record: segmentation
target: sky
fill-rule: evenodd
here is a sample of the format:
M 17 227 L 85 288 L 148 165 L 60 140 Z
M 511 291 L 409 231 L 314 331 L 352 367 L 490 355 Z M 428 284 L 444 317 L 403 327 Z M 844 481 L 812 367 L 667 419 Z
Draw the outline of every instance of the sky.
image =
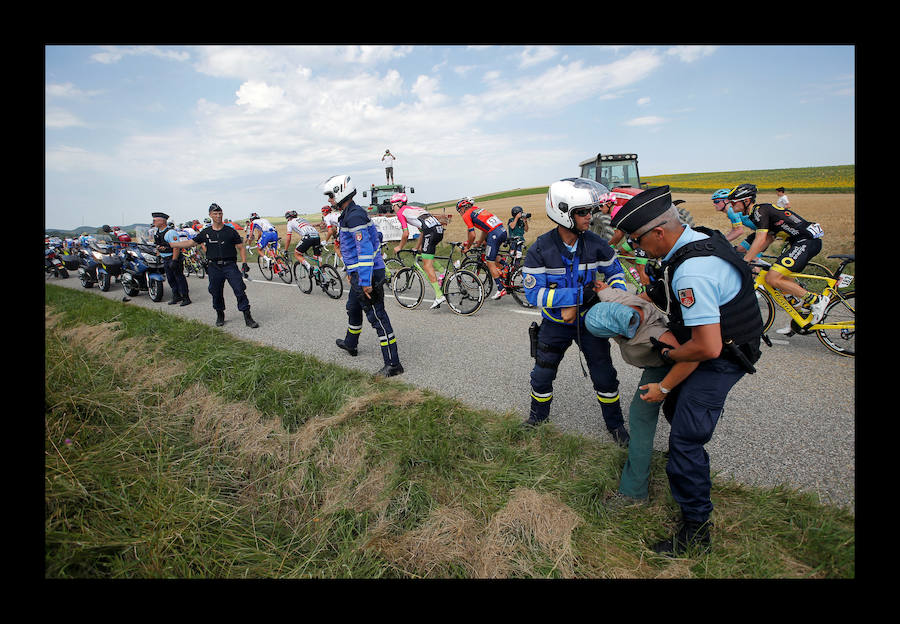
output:
M 149 223 L 151 212 L 164 211 L 178 222 L 205 218 L 210 202 L 221 205 L 226 218 L 243 219 L 252 212 L 281 217 L 287 210 L 315 214 L 326 202 L 320 185 L 331 176 L 347 173 L 360 190 L 386 182 L 381 157 L 388 148 L 395 156 L 395 182 L 415 188 L 409 201 L 432 203 L 514 189 L 542 186 L 579 173 L 578 163 L 598 153 L 637 153 L 641 176 L 686 173 L 855 164 L 855 51 L 853 46 L 681 46 L 466 46 L 152 46 L 47 45 L 45 51 L 45 227 L 52 228 Z

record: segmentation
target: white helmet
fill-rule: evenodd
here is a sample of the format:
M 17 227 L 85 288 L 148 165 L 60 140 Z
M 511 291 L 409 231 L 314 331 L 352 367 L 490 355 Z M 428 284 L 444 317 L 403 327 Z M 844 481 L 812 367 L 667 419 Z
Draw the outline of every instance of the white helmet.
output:
M 551 220 L 558 224 L 571 229 L 576 227 L 570 212 L 579 208 L 590 208 L 592 212 L 598 210 L 603 199 L 609 191 L 607 187 L 595 181 L 584 178 L 566 178 L 553 183 L 549 186 L 546 198 L 546 213 Z
M 329 178 L 322 186 L 323 193 L 329 197 L 333 196 L 337 207 L 345 200 L 353 197 L 356 193 L 356 188 L 349 175 L 339 175 Z

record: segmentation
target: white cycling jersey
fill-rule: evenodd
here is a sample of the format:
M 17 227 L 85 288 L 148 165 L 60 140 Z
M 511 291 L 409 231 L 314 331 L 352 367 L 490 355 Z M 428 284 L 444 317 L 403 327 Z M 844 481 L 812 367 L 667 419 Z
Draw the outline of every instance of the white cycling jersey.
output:
M 265 218 L 258 218 L 254 220 L 253 219 L 251 227 L 253 230 L 258 229 L 262 232 L 275 231 L 275 227 Z
M 297 233 L 300 237 L 309 236 L 319 236 L 318 230 L 303 218 L 298 217 L 287 221 L 287 233 Z
M 339 229 L 339 222 L 338 224 L 339 215 L 334 212 L 331 212 L 323 217 L 323 221 L 327 227 L 335 227 L 334 237 L 336 240 L 338 235 Z

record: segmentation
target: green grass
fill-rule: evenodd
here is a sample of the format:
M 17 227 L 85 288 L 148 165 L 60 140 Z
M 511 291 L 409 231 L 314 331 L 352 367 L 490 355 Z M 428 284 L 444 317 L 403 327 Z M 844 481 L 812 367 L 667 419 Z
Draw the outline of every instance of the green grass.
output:
M 369 375 L 318 361 L 314 357 L 242 341 L 212 327 L 75 290 L 46 285 L 45 303 L 54 320 L 46 329 L 45 456 L 45 573 L 48 578 L 466 578 L 478 577 L 677 578 L 853 578 L 856 572 L 854 515 L 789 488 L 755 488 L 716 479 L 713 491 L 714 548 L 710 554 L 672 560 L 655 556 L 646 546 L 671 532 L 678 511 L 668 491 L 662 454 L 654 454 L 649 505 L 616 509 L 607 503 L 616 488 L 626 452 L 612 444 L 564 433 L 551 426 L 525 432 L 518 427 L 521 415 L 482 411 L 393 380 L 377 382 Z
M 676 192 L 697 192 L 710 193 L 720 188 L 732 188 L 742 183 L 754 183 L 761 192 L 774 192 L 775 188 L 783 186 L 787 194 L 796 193 L 853 193 L 855 188 L 855 165 L 740 171 L 665 175 L 642 177 L 642 182 L 646 182 L 653 186 L 668 185 Z

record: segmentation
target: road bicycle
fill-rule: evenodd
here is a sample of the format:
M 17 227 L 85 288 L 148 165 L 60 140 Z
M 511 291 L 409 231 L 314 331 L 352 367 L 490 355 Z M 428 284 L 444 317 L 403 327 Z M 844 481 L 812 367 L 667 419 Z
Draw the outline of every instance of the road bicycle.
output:
M 205 259 L 200 257 L 195 247 L 184 252 L 184 266 L 186 277 L 193 273 L 198 275 L 201 280 L 206 276 L 206 263 Z
M 294 261 L 292 268 L 294 279 L 300 291 L 308 294 L 312 292 L 313 283 L 319 286 L 327 296 L 333 299 L 339 299 L 343 293 L 343 281 L 340 274 L 336 268 L 323 262 L 321 247 L 313 247 L 314 257 L 304 252 L 303 255 L 311 265 L 309 269 L 301 261 Z
M 289 284 L 293 281 L 293 276 L 290 263 L 286 255 L 286 251 L 281 245 L 282 243 L 280 239 L 276 243 L 275 247 L 268 247 L 260 255 L 258 245 L 248 248 L 248 250 L 257 250 L 257 262 L 260 272 L 266 280 L 271 281 L 274 275 L 278 275 L 284 283 Z
M 808 262 L 803 270 L 804 274 L 820 277 L 828 277 L 839 280 L 838 289 L 843 292 L 850 288 L 855 276 L 854 271 L 855 255 L 841 254 L 826 256 L 831 260 L 839 260 L 836 269 L 832 269 L 824 264 L 812 261 Z M 822 280 L 797 278 L 796 281 L 807 291 L 821 294 L 826 285 Z M 760 258 L 769 261 L 777 260 L 779 256 L 773 255 L 761 254 Z M 788 296 L 789 302 L 792 297 Z
M 465 258 L 461 263 L 460 267 L 475 273 L 485 286 L 486 295 L 490 295 L 494 289 L 495 281 L 487 264 L 485 253 L 487 246 L 481 245 L 472 247 L 466 251 Z M 521 275 L 515 276 L 516 270 L 521 264 L 524 257 L 524 250 L 521 258 L 511 251 L 507 243 L 502 243 L 495 260 L 500 270 L 502 279 L 506 279 L 511 275 L 517 278 L 521 285 Z M 524 298 L 524 290 L 516 290 L 522 297 L 513 297 L 518 301 L 528 303 Z M 526 307 L 532 307 L 529 303 Z M 502 246 L 506 246 L 505 251 Z
M 457 268 L 453 262 L 453 251 L 462 247 L 462 243 L 451 242 L 449 256 L 435 256 L 435 260 L 447 261 L 443 270 L 436 264 L 435 269 L 438 274 L 438 281 L 447 303 L 454 313 L 467 316 L 476 313 L 482 306 L 486 297 L 486 288 L 479 278 L 471 271 L 461 268 Z M 405 308 L 412 309 L 419 305 L 424 297 L 428 277 L 423 267 L 417 263 L 422 252 L 416 250 L 401 250 L 399 254 L 410 254 L 413 258 L 410 266 L 404 266 L 395 273 L 391 282 L 391 289 L 397 302 Z
M 380 245 L 380 250 L 385 266 L 385 286 L 389 288 L 394 275 L 400 270 L 406 266 L 400 258 L 387 255 L 387 251 L 388 243 L 383 241 Z
M 804 335 L 814 333 L 823 345 L 836 354 L 847 357 L 855 357 L 855 292 L 848 288 L 853 277 L 841 273 L 842 267 L 853 262 L 853 256 L 833 256 L 844 259 L 840 266 L 828 276 L 822 276 L 804 273 L 786 273 L 787 277 L 794 278 L 804 284 L 814 280 L 822 282 L 821 293 L 830 299 L 821 318 L 817 323 L 813 323 L 812 313 L 800 310 L 800 302 L 795 298 L 789 298 L 779 290 L 766 283 L 765 276 L 772 265 L 761 258 L 754 261 L 750 265 L 760 268 L 755 280 L 756 293 L 763 321 L 763 340 L 771 348 L 771 342 L 767 334 L 774 323 L 777 306 L 785 311 L 791 319 L 789 335 L 797 334 Z

